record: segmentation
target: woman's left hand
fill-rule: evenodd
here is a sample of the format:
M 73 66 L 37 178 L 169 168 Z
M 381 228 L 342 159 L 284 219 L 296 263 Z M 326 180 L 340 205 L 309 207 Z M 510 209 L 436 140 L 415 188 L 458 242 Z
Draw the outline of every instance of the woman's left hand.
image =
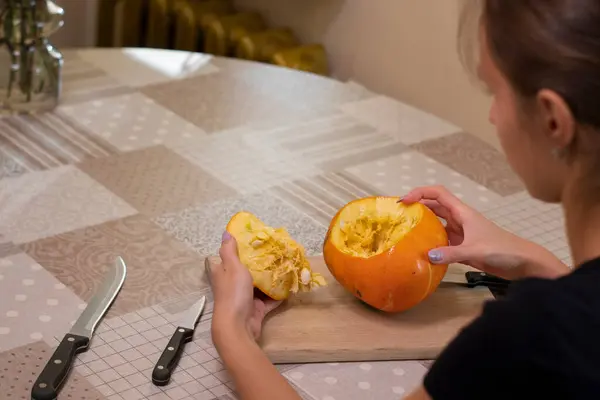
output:
M 238 256 L 236 240 L 227 232 L 225 232 L 219 253 L 223 263 L 213 265 L 208 272 L 214 297 L 214 305 L 212 326 L 213 340 L 225 332 L 229 334 L 247 334 L 256 341 L 261 335 L 262 324 L 266 315 L 281 303 L 268 298 L 260 293 L 255 294 L 252 277 L 247 267 L 243 265 Z

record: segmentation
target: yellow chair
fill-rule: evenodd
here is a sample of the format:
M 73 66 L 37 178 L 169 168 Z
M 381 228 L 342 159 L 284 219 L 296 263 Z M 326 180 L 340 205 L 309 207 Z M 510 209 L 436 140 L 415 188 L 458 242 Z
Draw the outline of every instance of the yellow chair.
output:
M 321 44 L 310 44 L 287 49 L 280 51 L 272 56 L 271 63 L 284 67 L 310 72 L 321 75 L 329 75 L 327 57 L 325 49 Z
M 276 28 L 260 32 L 252 33 L 242 37 L 236 48 L 235 55 L 238 58 L 255 61 L 264 62 L 269 62 L 277 52 L 298 46 L 300 43 L 293 33 L 289 28 Z
M 266 29 L 266 25 L 263 19 L 258 13 L 252 12 L 242 12 L 236 14 L 210 18 L 206 26 L 204 51 L 211 54 L 222 56 L 229 56 L 234 54 L 236 46 L 242 38 L 248 34 L 262 31 Z

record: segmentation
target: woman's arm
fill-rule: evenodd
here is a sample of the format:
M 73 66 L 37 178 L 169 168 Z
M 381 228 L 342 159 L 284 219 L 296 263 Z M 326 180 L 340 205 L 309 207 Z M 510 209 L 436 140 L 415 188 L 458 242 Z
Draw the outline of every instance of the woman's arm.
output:
M 213 265 L 207 270 L 214 296 L 214 306 L 211 330 L 213 342 L 235 385 L 238 394 L 242 400 L 300 400 L 299 396 L 261 350 L 256 342 L 260 335 L 264 317 L 280 303 L 273 300 L 255 297 L 252 278 L 248 270 L 238 258 L 236 240 L 225 232 L 220 252 L 222 264 Z
M 571 272 L 571 269 L 559 259 L 551 252 L 542 246 L 530 241 L 521 238 L 517 238 L 521 240 L 521 253 L 523 261 L 522 265 L 520 269 L 518 278 L 523 278 L 532 277 L 552 279 L 563 276 Z
M 270 361 L 259 347 L 254 339 L 249 335 L 245 329 L 222 329 L 217 326 L 213 326 L 213 339 L 218 352 L 234 382 L 237 390 L 242 400 L 301 400 L 299 396 L 291 386 Z
M 426 391 L 424 387 L 425 386 L 420 385 L 417 389 L 407 396 L 402 399 L 405 400 L 432 400 L 432 399 Z
M 213 340 L 221 358 L 234 382 L 237 390 L 243 400 L 267 400 L 271 399 L 284 400 L 302 400 L 265 355 L 250 335 L 244 333 L 243 329 L 238 331 L 223 329 L 223 331 L 217 326 L 213 325 Z M 403 400 L 432 400 L 422 385 Z

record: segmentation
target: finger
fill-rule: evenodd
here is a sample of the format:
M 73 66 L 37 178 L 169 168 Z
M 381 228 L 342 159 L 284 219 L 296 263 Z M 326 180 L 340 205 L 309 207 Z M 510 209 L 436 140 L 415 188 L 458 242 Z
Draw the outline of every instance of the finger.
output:
M 269 313 L 278 307 L 283 303 L 283 301 L 267 300 L 265 302 L 264 300 L 265 308 L 265 314 L 267 314 Z
M 208 257 L 205 260 L 205 274 L 207 278 L 209 285 L 213 286 L 212 285 L 212 279 L 211 277 L 212 273 L 211 268 L 211 264 Z
M 444 207 L 442 206 L 441 206 L 437 200 L 420 199 L 422 200 L 418 201 L 429 208 Z
M 441 205 L 435 200 L 421 200 L 420 202 L 429 208 L 440 218 L 444 219 L 447 223 L 447 227 L 458 231 L 461 230 L 461 225 L 457 222 L 455 217 L 454 217 L 449 209 Z
M 446 220 L 447 221 L 451 218 L 451 214 L 449 210 L 445 207 L 441 205 L 435 200 L 421 200 L 420 203 L 421 203 L 433 211 L 437 216 Z
M 208 279 L 209 284 L 212 286 L 214 282 L 218 280 L 225 271 L 222 263 L 211 263 L 207 257 L 205 260 L 205 272 Z
M 464 208 L 464 203 L 459 199 L 448 191 L 444 186 L 427 186 L 417 188 L 408 193 L 407 195 L 402 198 L 402 202 L 409 204 L 424 200 L 435 200 L 441 205 L 449 209 L 451 213 L 455 210 L 459 210 Z
M 431 263 L 438 264 L 463 263 L 468 260 L 476 260 L 480 258 L 476 248 L 464 245 L 457 246 L 453 246 L 441 247 L 433 249 L 428 252 L 428 256 Z
M 261 301 L 265 306 L 266 312 L 267 313 L 278 307 L 283 301 L 275 300 L 270 297 L 260 290 L 256 288 L 255 288 L 254 292 L 254 296 L 255 300 Z
M 219 252 L 220 257 L 225 267 L 234 267 L 240 264 L 238 253 L 237 243 L 236 239 L 228 232 L 226 231 L 223 233 L 221 246 Z
M 455 218 L 447 208 L 442 206 L 438 203 L 434 201 L 426 201 L 428 202 L 432 202 L 432 204 L 428 206 L 434 213 L 438 217 L 442 219 L 446 222 L 446 228 L 451 230 L 460 231 L 460 224 L 456 222 Z

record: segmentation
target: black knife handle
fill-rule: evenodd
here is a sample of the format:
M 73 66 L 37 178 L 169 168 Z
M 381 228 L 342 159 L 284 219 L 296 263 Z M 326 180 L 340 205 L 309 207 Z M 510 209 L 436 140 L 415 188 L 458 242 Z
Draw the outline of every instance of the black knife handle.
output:
M 88 337 L 70 334 L 66 334 L 42 371 L 32 388 L 31 396 L 32 400 L 55 400 L 68 374 L 76 355 L 81 352 L 87 350 L 90 341 Z
M 152 380 L 155 385 L 159 386 L 163 386 L 168 383 L 175 368 L 181 356 L 185 343 L 190 342 L 193 338 L 194 330 L 181 327 L 177 327 L 177 328 L 155 366 L 152 373 Z
M 467 281 L 467 285 L 471 287 L 480 286 L 485 286 L 495 288 L 505 288 L 510 285 L 511 281 L 481 272 L 469 271 L 471 272 L 466 272 L 465 276 Z

